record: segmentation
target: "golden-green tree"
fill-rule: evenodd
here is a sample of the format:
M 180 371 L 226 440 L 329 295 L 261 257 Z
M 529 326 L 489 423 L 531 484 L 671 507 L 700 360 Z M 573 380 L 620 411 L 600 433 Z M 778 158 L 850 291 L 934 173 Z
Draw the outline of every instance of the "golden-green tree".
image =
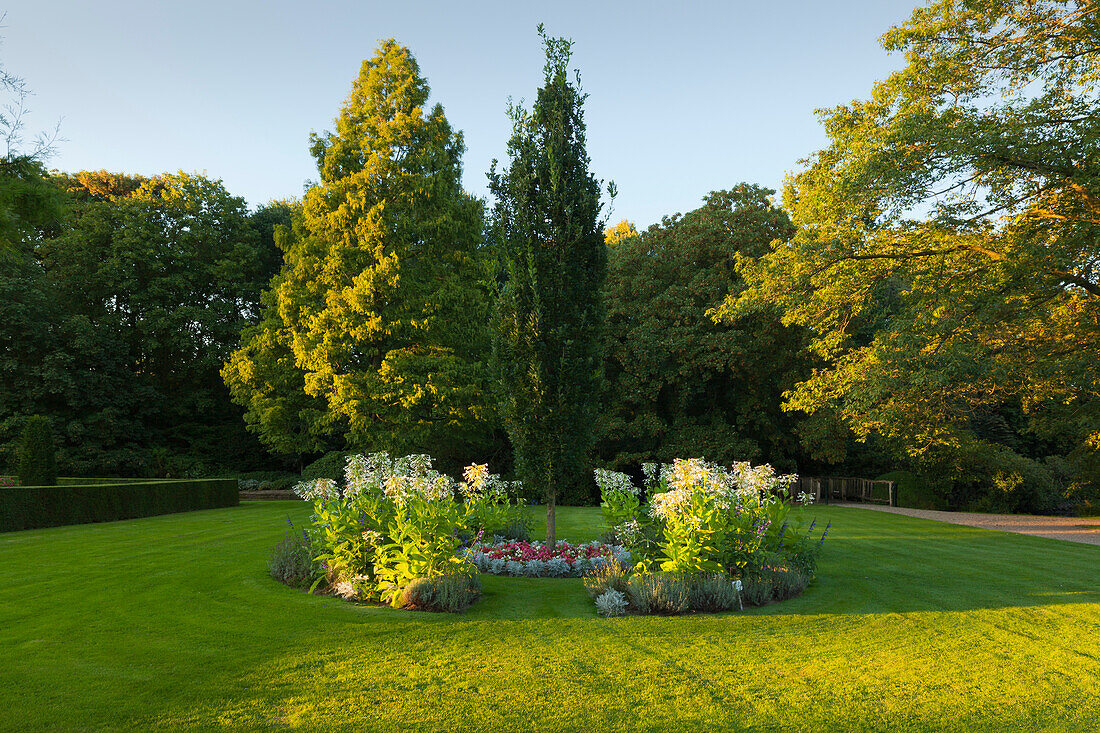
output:
M 497 174 L 495 162 L 489 179 L 497 201 L 493 223 L 507 273 L 498 308 L 496 349 L 501 379 L 501 413 L 513 448 L 517 471 L 527 487 L 547 499 L 547 538 L 555 541 L 555 506 L 562 491 L 573 501 L 587 499 L 583 488 L 591 483 L 589 465 L 601 380 L 601 343 L 604 314 L 600 292 L 606 273 L 606 248 L 600 211 L 600 185 L 588 168 L 583 110 L 584 94 L 569 79 L 570 41 L 550 38 L 538 27 L 546 49 L 545 80 L 531 112 L 515 106 L 511 111 L 514 127 L 508 146 L 510 161 L 506 171 Z
M 495 417 L 486 386 L 491 275 L 490 260 L 480 254 L 484 205 L 461 188 L 463 136 L 451 128 L 440 104 L 426 110 L 430 90 L 409 50 L 389 39 L 364 63 L 336 120 L 336 131 L 311 136 L 311 147 L 321 182 L 308 190 L 285 247 L 285 265 L 273 282 L 261 325 L 251 330 L 223 373 L 236 399 L 249 410 L 251 426 L 276 450 L 308 452 L 344 430 L 349 448 L 429 453 L 456 463 L 470 458 L 485 443 Z
M 605 232 L 605 242 L 609 245 L 615 245 L 639 236 L 639 234 L 634 224 L 626 219 L 622 219 L 619 223 L 612 227 L 608 227 Z
M 886 49 L 905 52 L 906 66 L 875 86 L 872 96 L 822 113 L 830 145 L 810 158 L 807 168 L 789 181 L 784 198 L 799 232 L 742 269 L 748 289 L 728 300 L 719 317 L 778 307 L 786 322 L 807 326 L 813 335 L 812 347 L 829 365 L 789 392 L 787 406 L 809 412 L 834 411 L 859 437 L 879 436 L 908 455 L 963 465 L 982 436 L 976 428 L 983 415 L 1016 408 L 1029 417 L 1031 429 L 1087 464 L 1087 454 L 1100 448 L 1100 157 L 1100 28 L 1095 0 L 1059 0 L 937 0 L 882 37 Z

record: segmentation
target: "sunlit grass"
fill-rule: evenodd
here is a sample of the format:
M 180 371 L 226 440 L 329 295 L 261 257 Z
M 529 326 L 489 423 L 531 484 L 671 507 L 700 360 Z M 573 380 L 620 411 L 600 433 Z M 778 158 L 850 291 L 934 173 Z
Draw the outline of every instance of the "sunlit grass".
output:
M 295 502 L 247 503 L 237 508 L 0 535 L 0 730 L 186 729 L 447 730 L 479 731 L 668 730 L 1090 730 L 1100 728 L 1100 548 L 931 522 L 863 510 L 821 507 L 814 514 L 833 523 L 817 582 L 799 599 L 751 611 L 716 616 L 597 618 L 579 580 L 486 578 L 484 598 L 463 616 L 400 612 L 309 596 L 282 586 L 266 577 L 266 553 L 286 529 L 287 514 L 300 524 L 309 509 Z M 579 541 L 602 533 L 596 509 L 562 509 L 558 534 Z

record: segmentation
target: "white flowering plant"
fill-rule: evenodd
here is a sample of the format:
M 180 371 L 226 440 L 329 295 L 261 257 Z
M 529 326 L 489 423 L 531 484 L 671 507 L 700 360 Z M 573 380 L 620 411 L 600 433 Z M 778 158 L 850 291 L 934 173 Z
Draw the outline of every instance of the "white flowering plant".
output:
M 457 490 L 462 499 L 466 517 L 467 527 L 471 530 L 491 534 L 522 515 L 522 508 L 525 502 L 518 496 L 522 488 L 520 482 L 510 482 L 502 480 L 500 476 L 489 472 L 487 464 L 473 464 L 464 470 L 463 479 L 457 486 Z
M 462 483 L 434 470 L 430 455 L 413 455 L 395 458 L 385 453 L 348 456 L 343 490 L 328 478 L 300 483 L 294 491 L 314 504 L 314 513 L 308 533 L 322 571 L 314 587 L 323 582 L 344 597 L 386 601 L 400 606 L 403 590 L 413 580 L 476 570 L 459 551 L 462 535 L 472 526 L 481 527 L 506 513 L 508 501 L 507 485 L 481 465 L 468 466 Z
M 684 574 L 721 573 L 733 577 L 752 572 L 766 554 L 778 552 L 788 531 L 792 540 L 799 531 L 787 518 L 794 501 L 789 490 L 798 477 L 778 475 L 770 465 L 754 466 L 746 462 L 727 467 L 696 459 L 677 459 L 671 464 L 645 463 L 642 468 L 650 501 L 644 510 L 615 530 L 626 542 L 637 560 L 636 571 L 644 573 L 658 571 Z M 657 541 L 630 543 L 630 537 L 644 538 L 646 525 L 656 525 Z M 619 480 L 609 484 L 617 495 L 624 493 Z
M 634 485 L 630 477 L 624 473 L 603 469 L 595 469 L 594 473 L 596 482 L 601 492 L 601 508 L 607 526 L 614 528 L 637 517 L 640 507 L 639 491 Z

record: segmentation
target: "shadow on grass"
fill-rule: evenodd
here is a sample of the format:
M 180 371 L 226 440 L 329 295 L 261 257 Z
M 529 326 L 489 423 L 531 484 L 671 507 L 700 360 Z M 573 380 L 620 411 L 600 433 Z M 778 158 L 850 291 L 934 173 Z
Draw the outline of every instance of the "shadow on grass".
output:
M 834 523 L 820 560 L 818 578 L 802 597 L 757 611 L 761 613 L 822 614 L 878 614 L 924 612 L 946 612 L 1088 603 L 1100 603 L 1100 586 L 1097 571 L 1100 566 L 1100 547 L 1083 544 L 877 512 L 835 508 L 816 508 L 816 512 Z

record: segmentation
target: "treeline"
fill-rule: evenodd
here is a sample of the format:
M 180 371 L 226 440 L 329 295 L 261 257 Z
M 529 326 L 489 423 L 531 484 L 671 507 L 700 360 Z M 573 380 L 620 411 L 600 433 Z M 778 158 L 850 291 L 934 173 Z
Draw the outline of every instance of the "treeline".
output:
M 94 172 L 48 175 L 26 160 L 0 164 L 6 184 L 16 174 L 20 186 L 34 190 L 40 216 L 31 234 L 22 236 L 0 254 L 0 372 L 0 445 L 10 466 L 24 419 L 31 415 L 45 415 L 52 421 L 61 475 L 112 476 L 201 476 L 228 470 L 265 468 L 269 462 L 258 440 L 247 432 L 220 376 L 223 363 L 239 341 L 241 330 L 258 316 L 261 293 L 282 261 L 271 235 L 274 221 L 290 222 L 291 204 L 272 203 L 250 214 L 243 199 L 230 195 L 220 182 L 184 173 L 147 177 Z
M 753 460 L 809 474 L 890 475 L 901 482 L 903 502 L 927 506 L 1037 512 L 1086 510 L 1100 505 L 1100 173 L 1096 166 L 1096 28 L 1053 0 L 1012 15 L 996 4 L 935 2 L 883 37 L 889 48 L 909 53 L 907 67 L 875 87 L 875 97 L 824 113 L 830 143 L 789 179 L 780 206 L 767 188 L 741 183 L 705 196 L 700 207 L 639 231 L 627 221 L 607 229 L 605 250 L 578 250 L 575 267 L 548 266 L 540 237 L 552 230 L 567 238 L 576 208 L 603 227 L 598 182 L 587 173 L 579 90 L 548 82 L 532 112 L 516 109 L 508 170 L 492 174 L 495 208 L 462 190 L 462 135 L 451 127 L 408 50 L 389 40 L 363 66 L 330 132 L 310 138 L 320 177 L 300 201 L 275 202 L 251 213 L 219 183 L 183 173 L 147 178 L 102 173 L 46 174 L 33 158 L 8 157 L 0 169 L 0 235 L 11 243 L 0 274 L 1 444 L 8 452 L 27 415 L 48 415 L 61 446 L 60 471 L 88 475 L 183 476 L 303 465 L 333 451 L 427 452 L 448 469 L 488 459 L 496 471 L 512 472 L 515 420 L 546 384 L 598 406 L 589 421 L 578 411 L 567 428 L 595 446 L 582 457 L 558 448 L 552 460 L 637 471 L 641 462 L 702 455 L 717 461 Z M 569 378 L 543 372 L 549 347 L 589 365 Z M 594 487 L 581 469 L 557 491 L 564 503 L 589 501 Z M 572 308 L 584 332 L 546 331 L 547 318 Z M 599 285 L 599 303 L 560 296 L 581 280 Z M 578 187 L 572 199 L 540 185 L 556 176 Z M 554 124 L 567 124 L 568 155 L 554 149 Z M 555 107 L 550 94 L 577 95 Z M 1056 16 L 1058 32 L 1042 30 Z

